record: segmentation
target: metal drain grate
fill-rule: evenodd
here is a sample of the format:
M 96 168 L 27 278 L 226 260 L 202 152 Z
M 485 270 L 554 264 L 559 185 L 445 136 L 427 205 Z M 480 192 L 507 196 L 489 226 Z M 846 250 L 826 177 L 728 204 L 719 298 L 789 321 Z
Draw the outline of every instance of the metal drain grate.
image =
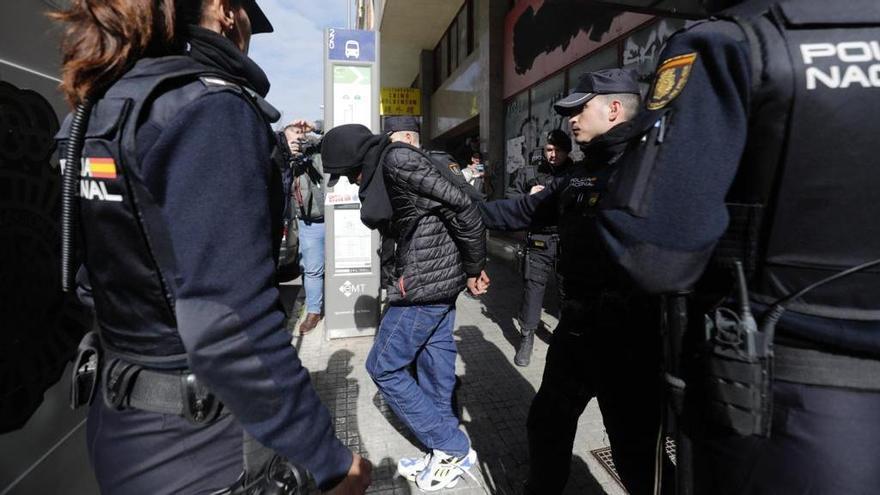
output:
M 602 466 L 614 479 L 622 488 L 623 486 L 622 482 L 613 461 L 611 447 L 605 447 L 598 449 L 592 450 L 591 453 L 594 457 Z M 666 437 L 664 447 L 667 455 L 674 465 L 676 462 L 676 448 L 675 441 L 669 437 Z
M 602 466 L 615 480 L 621 487 L 624 487 L 616 469 L 612 457 L 611 447 L 605 447 L 598 449 L 592 450 L 591 453 Z

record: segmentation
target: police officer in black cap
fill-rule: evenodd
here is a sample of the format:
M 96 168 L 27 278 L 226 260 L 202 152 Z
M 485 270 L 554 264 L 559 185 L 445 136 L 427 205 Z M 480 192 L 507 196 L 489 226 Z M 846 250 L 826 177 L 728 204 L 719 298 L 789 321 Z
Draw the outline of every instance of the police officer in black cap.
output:
M 870 0 L 831 3 L 820 0 L 764 0 L 746 2 L 671 37 L 663 53 L 632 148 L 628 151 L 599 226 L 609 254 L 641 287 L 654 293 L 688 294 L 689 323 L 684 339 L 684 375 L 669 380 L 684 379 L 686 431 L 694 439 L 694 494 L 875 494 L 880 486 L 880 304 L 880 203 L 876 199 L 880 176 L 877 157 L 880 111 L 880 3 Z
M 530 471 L 526 487 L 527 494 L 561 494 L 567 481 L 578 419 L 593 396 L 598 399 L 617 470 L 628 492 L 634 494 L 653 494 L 660 477 L 657 449 L 661 439 L 661 397 L 659 389 L 659 306 L 654 299 L 639 291 L 624 274 L 613 266 L 601 241 L 597 223 L 600 204 L 617 169 L 617 164 L 627 145 L 640 104 L 639 86 L 633 72 L 614 68 L 584 74 L 572 93 L 555 104 L 556 110 L 569 118 L 572 131 L 586 158 L 574 165 L 570 172 L 554 180 L 546 189 L 533 195 L 487 203 L 483 207 L 485 225 L 500 230 L 520 230 L 530 226 L 536 213 L 550 204 L 556 211 L 560 251 L 558 263 L 564 285 L 561 320 L 552 336 L 541 386 L 530 408 L 528 420 Z M 671 463 L 663 456 L 663 477 L 671 476 Z
M 75 110 L 59 133 L 65 163 L 63 195 L 63 285 L 69 291 L 78 247 L 91 282 L 98 330 L 84 338 L 74 365 L 72 404 L 90 405 L 86 436 L 90 459 L 101 494 L 177 493 L 291 493 L 304 485 L 287 460 L 308 468 L 322 492 L 363 494 L 370 482 L 370 465 L 336 438 L 332 418 L 319 399 L 285 329 L 286 318 L 278 296 L 276 272 L 283 200 L 279 169 L 269 160 L 275 139 L 269 126 L 280 114 L 263 99 L 270 89 L 266 74 L 246 55 L 252 33 L 271 32 L 273 28 L 254 0 L 221 0 L 148 2 L 122 0 L 111 2 L 70 2 L 69 10 L 56 15 L 65 25 L 63 92 Z
M 519 366 L 529 366 L 535 332 L 539 324 L 546 284 L 551 273 L 555 272 L 557 276 L 557 287 L 560 292 L 559 300 L 562 300 L 562 282 L 556 269 L 557 248 L 559 239 L 555 222 L 555 206 L 548 203 L 535 216 L 529 229 L 524 249 L 523 269 L 524 287 L 519 319 L 521 334 L 521 339 L 513 362 Z M 538 186 L 546 187 L 556 178 L 568 173 L 573 164 L 569 156 L 571 149 L 571 140 L 568 134 L 558 128 L 547 133 L 542 158 L 537 165 L 529 164 L 519 169 L 507 191 L 508 197 L 530 194 L 533 187 Z

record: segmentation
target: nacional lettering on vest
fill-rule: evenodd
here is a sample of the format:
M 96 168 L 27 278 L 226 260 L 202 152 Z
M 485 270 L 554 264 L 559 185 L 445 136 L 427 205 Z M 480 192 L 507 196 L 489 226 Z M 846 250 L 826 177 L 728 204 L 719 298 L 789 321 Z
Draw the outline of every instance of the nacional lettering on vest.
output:
M 570 179 L 569 186 L 575 188 L 591 188 L 595 186 L 597 179 L 594 175 L 590 177 L 578 177 Z
M 807 90 L 814 90 L 822 86 L 833 89 L 840 89 L 853 87 L 874 88 L 880 87 L 880 41 L 849 41 L 837 43 L 806 43 L 800 45 L 801 54 L 806 67 L 805 77 Z M 823 68 L 813 65 L 822 62 L 833 64 Z
M 115 180 L 117 177 L 117 171 L 115 162 L 113 158 L 85 157 L 82 160 L 82 165 L 80 175 L 80 197 L 85 199 L 114 202 L 120 202 L 123 200 L 121 195 L 108 192 L 107 186 L 104 180 Z M 61 159 L 60 163 L 63 175 L 65 168 L 66 160 Z

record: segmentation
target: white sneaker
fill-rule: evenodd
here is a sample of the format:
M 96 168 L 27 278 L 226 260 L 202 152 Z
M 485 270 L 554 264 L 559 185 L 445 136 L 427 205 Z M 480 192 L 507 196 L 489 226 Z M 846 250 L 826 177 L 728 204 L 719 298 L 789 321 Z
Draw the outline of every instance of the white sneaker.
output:
M 425 469 L 429 463 L 432 455 L 430 452 L 421 457 L 405 457 L 400 459 L 397 464 L 397 473 L 404 478 L 415 483 L 417 475 Z
M 477 462 L 477 454 L 473 449 L 469 449 L 468 455 L 461 457 L 456 457 L 435 449 L 427 465 L 416 477 L 416 484 L 421 490 L 428 491 L 436 491 L 455 486 L 463 474 L 467 473 L 474 477 L 469 471 Z

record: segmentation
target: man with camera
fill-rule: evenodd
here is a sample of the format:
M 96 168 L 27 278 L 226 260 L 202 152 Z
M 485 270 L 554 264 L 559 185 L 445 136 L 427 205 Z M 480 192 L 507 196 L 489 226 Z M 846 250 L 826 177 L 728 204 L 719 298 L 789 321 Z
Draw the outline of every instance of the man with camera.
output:
M 535 333 L 539 324 L 546 284 L 550 273 L 555 272 L 557 277 L 557 289 L 560 293 L 559 301 L 561 301 L 562 282 L 556 269 L 556 263 L 559 239 L 554 205 L 547 203 L 539 208 L 532 220 L 523 251 L 523 294 L 519 318 L 521 337 L 514 361 L 517 366 L 529 366 Z M 507 197 L 513 197 L 529 194 L 534 186 L 548 186 L 556 178 L 568 173 L 572 167 L 572 162 L 569 157 L 572 147 L 570 136 L 559 128 L 547 133 L 546 142 L 537 164 L 530 164 L 519 169 L 507 191 Z
M 325 230 L 324 221 L 324 196 L 323 173 L 320 151 L 320 141 L 309 137 L 309 133 L 317 130 L 317 125 L 302 119 L 295 121 L 284 128 L 284 135 L 291 154 L 292 184 L 289 191 L 290 203 L 298 228 L 300 263 L 305 293 L 306 314 L 298 329 L 299 334 L 303 335 L 313 331 L 322 318 L 323 294 Z

